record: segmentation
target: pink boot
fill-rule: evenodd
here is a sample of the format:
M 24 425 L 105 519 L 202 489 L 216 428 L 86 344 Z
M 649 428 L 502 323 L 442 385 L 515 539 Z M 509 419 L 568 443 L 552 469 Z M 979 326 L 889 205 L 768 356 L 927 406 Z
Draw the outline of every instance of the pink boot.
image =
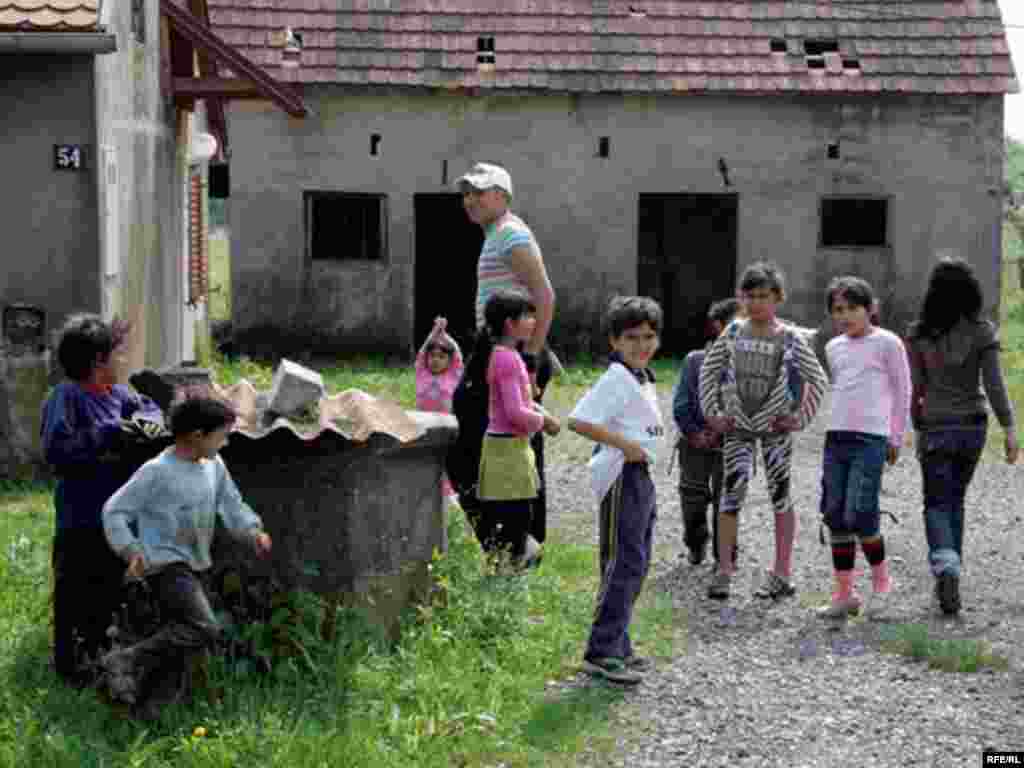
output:
M 860 597 L 856 592 L 853 585 L 855 574 L 853 570 L 846 571 L 835 571 L 837 589 L 832 595 L 832 601 L 830 605 L 819 610 L 819 614 L 822 618 L 835 619 L 842 619 L 850 615 L 855 615 L 859 612 L 862 602 Z
M 872 572 L 872 586 L 874 594 L 887 594 L 892 590 L 893 586 L 888 567 L 888 562 L 884 560 L 876 565 L 871 566 Z

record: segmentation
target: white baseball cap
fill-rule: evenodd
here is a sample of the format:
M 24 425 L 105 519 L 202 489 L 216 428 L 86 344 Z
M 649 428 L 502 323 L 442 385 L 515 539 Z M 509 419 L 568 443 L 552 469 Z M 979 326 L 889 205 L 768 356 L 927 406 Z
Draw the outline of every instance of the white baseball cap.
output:
M 471 169 L 456 181 L 456 185 L 460 186 L 465 183 L 479 190 L 484 190 L 497 187 L 505 191 L 511 199 L 513 193 L 513 189 L 510 175 L 507 170 L 499 166 L 487 163 L 476 163 Z

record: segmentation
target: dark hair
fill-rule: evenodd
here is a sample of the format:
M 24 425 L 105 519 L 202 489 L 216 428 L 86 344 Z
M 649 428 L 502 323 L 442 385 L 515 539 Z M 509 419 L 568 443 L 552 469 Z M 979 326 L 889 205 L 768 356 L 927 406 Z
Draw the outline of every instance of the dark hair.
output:
M 96 314 L 82 313 L 69 316 L 62 329 L 57 347 L 57 358 L 66 375 L 72 380 L 81 381 L 87 379 L 98 362 L 105 362 L 126 337 L 129 329 L 128 324 L 117 320 L 109 324 Z
M 536 307 L 530 298 L 525 294 L 517 291 L 505 290 L 499 290 L 489 297 L 484 308 L 484 316 L 485 326 L 493 341 L 499 339 L 504 335 L 505 324 L 507 320 L 515 320 L 525 315 L 535 313 Z
M 172 434 L 177 437 L 189 434 L 198 430 L 205 435 L 234 424 L 237 413 L 226 403 L 213 397 L 191 397 L 180 401 L 171 407 L 168 417 Z
M 758 288 L 766 287 L 775 292 L 781 301 L 785 298 L 785 277 L 780 267 L 772 261 L 758 261 L 748 266 L 743 272 L 739 281 L 739 289 L 743 292 L 748 292 Z
M 829 284 L 826 290 L 826 302 L 827 310 L 831 313 L 836 298 L 842 298 L 852 305 L 864 307 L 868 314 L 871 315 L 875 301 L 874 291 L 869 283 L 863 279 L 855 276 L 840 276 L 833 279 Z
M 609 335 L 613 337 L 619 337 L 627 330 L 648 323 L 655 332 L 660 332 L 663 318 L 663 313 L 659 303 L 649 297 L 635 296 L 615 296 L 610 301 L 604 319 L 605 326 Z
M 707 314 L 707 319 L 711 322 L 715 322 L 720 323 L 723 327 L 728 325 L 738 313 L 740 305 L 739 301 L 735 298 L 728 298 L 713 303 L 710 307 Z
M 467 380 L 473 382 L 484 382 L 492 351 L 496 343 L 504 334 L 505 320 L 515 320 L 526 314 L 536 313 L 536 307 L 530 298 L 519 291 L 499 290 L 489 297 L 484 308 L 484 326 L 480 330 L 471 358 L 464 375 Z
M 427 344 L 425 350 L 428 353 L 434 350 L 440 351 L 450 356 L 454 354 L 454 349 L 449 345 L 442 342 L 432 341 Z
M 947 334 L 961 318 L 977 321 L 983 306 L 983 296 L 980 284 L 970 264 L 961 258 L 943 258 L 931 270 L 924 299 L 922 303 L 918 320 L 912 329 L 911 336 L 937 338 Z

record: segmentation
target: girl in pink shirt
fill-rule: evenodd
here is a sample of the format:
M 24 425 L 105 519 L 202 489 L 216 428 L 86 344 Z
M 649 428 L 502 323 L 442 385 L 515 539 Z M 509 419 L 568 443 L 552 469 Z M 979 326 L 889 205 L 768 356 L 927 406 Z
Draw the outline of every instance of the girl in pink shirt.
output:
M 836 588 L 830 605 L 820 611 L 824 618 L 841 619 L 860 610 L 861 600 L 853 586 L 857 541 L 871 567 L 873 592 L 877 597 L 889 593 L 892 587 L 880 524 L 879 496 L 884 465 L 896 463 L 909 418 L 911 385 L 908 357 L 900 337 L 872 324 L 870 317 L 875 298 L 871 286 L 861 278 L 847 276 L 834 279 L 827 290 L 827 306 L 840 334 L 829 342 L 825 349 L 832 377 L 832 403 L 824 450 L 821 508 L 825 524 L 829 527 Z
M 484 325 L 479 347 L 473 354 L 488 362 L 486 378 L 489 389 L 488 424 L 482 447 L 479 472 L 478 497 L 481 503 L 478 535 L 486 551 L 507 550 L 514 562 L 519 562 L 525 553 L 526 539 L 532 517 L 532 506 L 540 485 L 529 437 L 542 429 L 549 435 L 558 434 L 560 422 L 532 400 L 530 379 L 518 348 L 533 335 L 536 322 L 535 307 L 527 297 L 517 292 L 498 291 L 489 298 L 484 309 Z
M 444 317 L 437 317 L 434 322 L 434 326 L 417 355 L 415 363 L 416 379 L 416 410 L 432 412 L 452 413 L 452 396 L 463 373 L 463 359 L 458 343 L 446 332 L 447 322 Z M 442 494 L 447 497 L 455 494 L 446 475 L 442 481 Z

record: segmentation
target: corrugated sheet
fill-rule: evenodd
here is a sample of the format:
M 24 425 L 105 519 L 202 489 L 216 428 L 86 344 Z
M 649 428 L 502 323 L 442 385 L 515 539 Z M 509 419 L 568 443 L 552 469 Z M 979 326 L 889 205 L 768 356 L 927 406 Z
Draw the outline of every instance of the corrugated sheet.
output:
M 98 21 L 98 0 L 0 0 L 0 29 L 20 31 L 90 31 L 96 28 Z
M 1018 91 L 997 1 L 845 0 L 840 4 L 824 0 L 628 0 L 316 0 L 209 0 L 212 29 L 248 57 L 288 82 L 398 85 L 440 88 L 506 88 L 585 92 L 681 92 L 726 91 L 1002 93 Z M 825 71 L 809 71 L 804 42 L 819 39 L 837 40 L 838 56 L 827 57 Z M 281 68 L 282 32 L 287 26 L 303 35 L 300 67 Z M 494 71 L 482 71 L 477 60 L 480 37 L 494 38 Z M 786 41 L 787 52 L 772 53 L 771 41 Z

